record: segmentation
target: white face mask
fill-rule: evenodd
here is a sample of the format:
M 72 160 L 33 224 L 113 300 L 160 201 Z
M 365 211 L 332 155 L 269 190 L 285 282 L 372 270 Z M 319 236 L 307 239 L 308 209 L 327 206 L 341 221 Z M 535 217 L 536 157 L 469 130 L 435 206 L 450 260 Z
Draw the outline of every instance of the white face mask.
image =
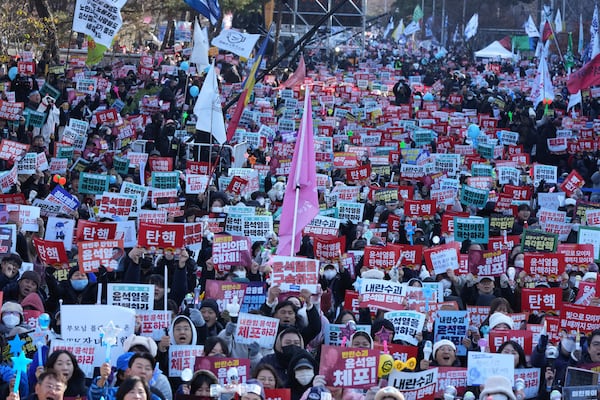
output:
M 572 224 L 572 229 L 574 232 L 578 232 L 580 227 L 580 224 L 579 223 L 576 223 Z
M 20 321 L 20 317 L 16 315 L 11 314 L 7 314 L 2 317 L 2 322 L 9 328 L 13 328 L 18 325 Z
M 296 380 L 303 386 L 309 385 L 314 376 L 314 371 L 310 369 L 301 369 L 303 370 L 296 371 L 295 374 Z
M 524 268 L 524 260 L 515 260 L 514 264 L 515 268 Z
M 324 271 L 323 276 L 328 280 L 332 280 L 336 275 L 336 271 L 334 270 L 329 269 Z
M 214 213 L 222 213 L 223 211 L 223 207 L 220 207 L 214 206 L 211 208 L 211 212 Z

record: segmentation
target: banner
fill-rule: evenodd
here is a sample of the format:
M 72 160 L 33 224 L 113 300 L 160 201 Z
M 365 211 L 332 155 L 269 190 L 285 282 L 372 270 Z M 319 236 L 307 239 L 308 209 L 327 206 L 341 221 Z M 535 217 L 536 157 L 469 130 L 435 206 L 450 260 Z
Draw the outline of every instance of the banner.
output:
M 278 285 L 283 292 L 296 291 L 303 289 L 308 289 L 313 294 L 317 293 L 317 288 L 319 284 L 319 261 L 297 257 L 274 256 L 271 258 L 272 276 L 272 285 Z
M 377 372 L 379 356 L 379 350 L 345 348 L 328 345 L 321 346 L 321 359 L 329 362 L 320 362 L 319 375 L 324 375 L 327 386 L 363 389 L 367 389 L 378 384 Z
M 109 283 L 107 286 L 107 304 L 110 305 L 119 306 L 136 310 L 151 311 L 154 307 L 154 285 L 150 284 L 115 283 Z
M 254 314 L 240 313 L 238 319 L 234 339 L 236 343 L 245 344 L 249 345 L 255 342 L 259 344 L 262 349 L 272 349 L 277 335 L 279 323 L 279 319 Z
M 168 349 L 169 363 L 169 377 L 181 377 L 181 372 L 185 369 L 194 369 L 196 358 L 204 356 L 204 345 L 175 345 L 171 344 Z
M 101 266 L 105 267 L 108 271 L 112 271 L 118 269 L 119 261 L 125 254 L 124 250 L 123 240 L 104 240 L 102 241 L 80 241 L 77 243 L 78 249 L 78 262 L 80 271 L 85 273 L 94 272 L 98 272 L 98 270 Z
M 394 324 L 395 332 L 393 339 L 396 340 L 401 340 L 415 346 L 419 343 L 415 336 L 419 333 L 422 332 L 425 321 L 426 315 L 417 311 L 407 310 L 403 310 L 399 311 L 393 311 L 384 313 L 384 318 L 390 321 Z

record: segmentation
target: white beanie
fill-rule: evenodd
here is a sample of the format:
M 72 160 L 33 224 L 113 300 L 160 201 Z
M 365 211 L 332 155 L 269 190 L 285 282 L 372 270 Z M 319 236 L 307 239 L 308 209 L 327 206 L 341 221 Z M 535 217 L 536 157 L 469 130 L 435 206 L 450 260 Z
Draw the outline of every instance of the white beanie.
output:
M 588 279 L 594 279 L 595 282 L 597 279 L 597 272 L 587 272 L 583 275 L 582 280 L 582 281 L 586 281 Z
M 495 328 L 498 325 L 503 323 L 505 324 L 512 330 L 514 325 L 513 320 L 507 315 L 500 312 L 496 312 L 490 316 L 489 321 L 489 326 L 490 330 Z
M 446 339 L 442 339 L 444 340 L 440 340 L 434 343 L 433 348 L 433 356 L 435 359 L 435 355 L 438 349 L 443 346 L 450 346 L 456 353 L 456 348 L 455 344 L 451 341 Z

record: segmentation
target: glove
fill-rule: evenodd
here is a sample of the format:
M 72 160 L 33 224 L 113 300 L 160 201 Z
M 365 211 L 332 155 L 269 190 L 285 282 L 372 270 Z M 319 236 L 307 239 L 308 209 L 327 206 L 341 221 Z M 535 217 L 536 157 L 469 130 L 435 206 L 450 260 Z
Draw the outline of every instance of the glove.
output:
M 198 309 L 193 308 L 189 308 L 189 317 L 193 324 L 197 327 L 202 327 L 205 325 L 205 321 L 201 313 Z
M 540 335 L 539 340 L 537 346 L 537 350 L 540 352 L 544 352 L 547 346 L 548 342 L 548 335 Z
M 260 349 L 260 345 L 256 342 L 252 342 L 248 347 L 249 355 L 250 358 L 252 358 L 259 354 Z
M 502 274 L 500 277 L 500 285 L 502 288 L 506 288 L 509 286 L 509 282 L 508 278 L 506 274 Z
M 3 366 L 0 370 L 1 377 L 4 382 L 10 382 L 16 375 L 12 368 L 6 367 Z
M 236 324 L 231 322 L 228 322 L 226 325 L 225 332 L 227 336 L 233 336 L 235 332 L 236 328 Z

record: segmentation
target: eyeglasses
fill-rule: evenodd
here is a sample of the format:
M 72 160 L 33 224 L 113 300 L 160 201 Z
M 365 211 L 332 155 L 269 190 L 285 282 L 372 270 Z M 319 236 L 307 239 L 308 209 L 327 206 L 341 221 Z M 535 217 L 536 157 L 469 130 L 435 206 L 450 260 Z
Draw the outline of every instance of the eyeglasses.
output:
M 62 391 L 64 390 L 64 386 L 62 384 L 58 383 L 55 384 L 47 383 L 42 384 L 43 388 L 49 391 Z

